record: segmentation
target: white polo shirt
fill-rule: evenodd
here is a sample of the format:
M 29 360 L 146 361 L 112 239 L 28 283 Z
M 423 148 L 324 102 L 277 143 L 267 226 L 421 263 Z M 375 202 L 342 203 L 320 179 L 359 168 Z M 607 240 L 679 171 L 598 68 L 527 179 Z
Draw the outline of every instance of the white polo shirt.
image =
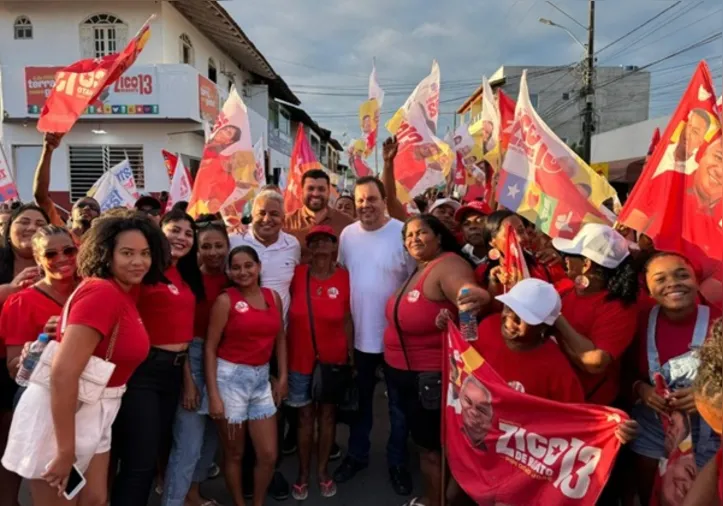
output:
M 282 231 L 279 232 L 278 240 L 267 247 L 255 238 L 252 227 L 242 234 L 233 235 L 229 238 L 232 249 L 239 246 L 251 246 L 259 256 L 262 265 L 261 274 L 261 286 L 277 291 L 282 301 L 284 318 L 286 322 L 290 301 L 290 287 L 296 266 L 300 263 L 301 249 L 298 240 L 293 236 Z
M 349 271 L 351 290 L 351 309 L 354 323 L 355 339 L 355 348 L 366 353 L 381 353 L 383 349 L 383 337 L 386 326 L 385 307 L 388 299 L 406 280 L 414 270 L 416 264 L 406 252 L 401 235 L 403 224 L 395 218 L 376 231 L 365 231 L 358 221 L 346 227 L 341 234 L 339 242 L 339 261 Z

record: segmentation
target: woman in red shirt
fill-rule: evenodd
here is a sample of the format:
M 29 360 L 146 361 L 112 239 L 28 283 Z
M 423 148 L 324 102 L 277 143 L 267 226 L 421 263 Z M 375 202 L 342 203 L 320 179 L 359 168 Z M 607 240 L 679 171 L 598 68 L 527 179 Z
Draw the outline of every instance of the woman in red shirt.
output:
M 76 263 L 77 248 L 68 230 L 54 225 L 47 225 L 37 231 L 32 240 L 34 256 L 44 275 L 43 279 L 31 286 L 8 297 L 0 315 L 0 339 L 3 339 L 8 347 L 8 367 L 13 378 L 17 374 L 21 352 L 25 344 L 36 340 L 39 334 L 47 330 L 48 323 L 52 319 L 51 325 L 58 318 L 67 299 L 77 286 Z
M 208 416 L 200 413 L 199 404 L 194 395 L 183 396 L 182 402 L 177 410 L 173 427 L 173 447 L 170 454 L 165 476 L 162 506 L 182 506 L 185 500 L 190 504 L 202 504 L 208 501 L 200 495 L 200 483 L 209 477 L 209 470 L 212 466 L 218 444 L 217 429 Z M 188 349 L 188 361 L 192 378 L 199 395 L 203 395 L 205 388 L 205 379 L 203 363 L 203 352 L 211 308 L 216 299 L 229 282 L 224 269 L 229 250 L 229 241 L 225 226 L 222 221 L 215 221 L 215 217 L 209 216 L 210 220 L 197 221 L 198 259 L 202 276 L 205 298 L 196 303 L 193 339 Z
M 452 233 L 437 218 L 426 214 L 407 219 L 402 231 L 405 249 L 417 263 L 417 269 L 400 289 L 388 299 L 385 310 L 387 323 L 384 335 L 385 376 L 390 386 L 397 389 L 412 438 L 420 448 L 420 462 L 424 484 L 424 498 L 418 503 L 430 506 L 440 504 L 442 495 L 441 484 L 441 375 L 443 355 L 444 327 L 440 320 L 450 315 L 455 319 L 459 309 L 475 312 L 490 301 L 489 294 L 475 283 L 471 263 L 462 256 L 461 249 Z M 421 399 L 420 394 L 427 390 L 424 386 L 437 393 L 438 397 Z
M 120 461 L 120 470 L 113 484 L 111 503 L 121 506 L 133 506 L 146 503 L 155 475 L 155 466 L 170 434 L 181 391 L 186 399 L 184 403 L 198 403 L 199 392 L 193 382 L 187 357 L 187 350 L 192 339 L 196 303 L 204 298 L 202 279 L 197 261 L 196 226 L 192 218 L 179 210 L 173 210 L 162 217 L 161 228 L 170 252 L 170 265 L 164 271 L 164 280 L 152 285 L 142 285 L 137 302 L 141 318 L 150 338 L 151 348 L 147 358 L 130 379 L 114 429 L 114 453 Z
M 32 238 L 36 231 L 49 223 L 48 215 L 38 206 L 30 204 L 16 207 L 3 225 L 2 244 L 0 251 L 0 307 L 9 296 L 35 283 L 40 277 L 40 272 L 36 265 L 32 250 Z M 4 450 L 12 417 L 13 402 L 18 388 L 7 368 L 5 344 L 0 336 L 0 453 Z M 21 479 L 0 466 L 0 498 L 9 497 L 11 503 L 17 499 Z
M 587 402 L 604 405 L 613 405 L 617 400 L 620 386 L 621 358 L 633 339 L 637 320 L 638 277 L 629 254 L 627 241 L 609 226 L 597 224 L 586 224 L 573 240 L 553 239 L 553 246 L 563 254 L 569 278 L 574 281 L 575 287 L 562 296 L 562 315 L 556 323 L 559 344 L 577 370 L 585 392 Z
M 244 505 L 241 477 L 242 462 L 247 424 L 256 455 L 254 475 L 253 506 L 263 506 L 269 484 L 273 475 L 278 452 L 277 427 L 274 417 L 277 407 L 287 394 L 287 365 L 286 338 L 284 330 L 281 299 L 275 291 L 260 286 L 261 265 L 257 252 L 250 246 L 239 246 L 230 252 L 228 262 L 228 273 L 232 286 L 219 296 L 212 307 L 205 349 L 206 394 L 202 410 L 217 421 L 224 452 L 224 472 L 227 486 L 236 505 Z M 278 379 L 271 385 L 269 373 L 269 362 L 275 348 L 279 371 Z
M 720 439 L 701 418 L 697 411 L 692 385 L 699 366 L 699 360 L 692 352 L 700 348 L 719 314 L 715 309 L 697 303 L 698 285 L 693 268 L 686 258 L 676 254 L 660 252 L 652 256 L 645 267 L 646 282 L 651 295 L 657 304 L 640 317 L 635 350 L 637 368 L 637 380 L 632 388 L 636 399 L 640 402 L 632 408 L 632 416 L 640 424 L 641 432 L 630 448 L 636 455 L 638 493 L 644 501 L 649 498 L 654 483 L 659 460 L 667 456 L 665 449 L 665 435 L 658 415 L 678 411 L 686 412 L 690 417 L 696 464 L 700 469 L 714 456 L 720 445 Z M 655 373 L 660 373 L 671 391 L 671 398 L 665 399 L 656 393 L 653 380 Z
M 353 326 L 350 309 L 350 285 L 348 271 L 336 265 L 336 249 L 337 237 L 330 226 L 314 226 L 306 237 L 307 245 L 312 255 L 310 264 L 297 266 L 291 286 L 291 300 L 288 329 L 289 378 L 289 397 L 286 403 L 290 407 L 299 408 L 298 444 L 299 466 L 299 476 L 292 490 L 293 499 L 304 500 L 308 497 L 310 465 L 315 426 L 318 418 L 318 478 L 322 497 L 332 497 L 336 492 L 336 485 L 328 473 L 328 462 L 335 435 L 335 413 L 336 403 L 333 399 L 319 400 L 315 405 L 312 396 L 312 375 L 316 363 L 329 364 L 348 364 L 353 356 Z M 325 389 L 330 387 L 333 391 L 334 385 L 324 385 Z
M 107 480 L 112 424 L 120 407 L 120 399 L 131 376 L 148 354 L 149 340 L 130 292 L 142 283 L 156 283 L 164 277 L 160 266 L 164 265 L 165 247 L 161 233 L 143 217 L 100 217 L 86 234 L 78 256 L 78 274 L 86 279 L 68 300 L 60 323 L 59 344 L 51 367 L 51 390 L 32 382 L 21 398 L 14 415 L 10 441 L 1 464 L 30 481 L 31 494 L 35 505 L 50 506 L 69 504 L 58 493 L 64 488 L 74 462 L 88 482 L 80 493 L 80 504 L 107 504 Z M 100 400 L 93 404 L 78 403 L 79 379 L 92 355 L 111 361 L 115 368 Z

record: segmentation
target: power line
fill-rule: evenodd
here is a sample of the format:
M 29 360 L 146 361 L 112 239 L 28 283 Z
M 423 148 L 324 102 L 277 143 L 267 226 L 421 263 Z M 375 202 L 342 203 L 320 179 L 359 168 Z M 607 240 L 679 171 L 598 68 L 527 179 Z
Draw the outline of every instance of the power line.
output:
M 677 2 L 670 6 L 665 9 L 653 17 L 641 24 L 631 30 L 617 39 L 600 49 L 595 52 L 596 55 L 599 54 L 615 44 L 626 38 L 647 25 L 660 17 L 681 3 L 681 1 L 679 0 Z

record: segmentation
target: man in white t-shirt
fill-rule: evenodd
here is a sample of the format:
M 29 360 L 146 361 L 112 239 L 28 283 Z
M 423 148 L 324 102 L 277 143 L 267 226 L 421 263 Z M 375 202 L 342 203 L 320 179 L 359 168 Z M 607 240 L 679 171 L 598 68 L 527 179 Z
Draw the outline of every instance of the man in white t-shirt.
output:
M 378 367 L 383 364 L 383 338 L 386 325 L 385 306 L 387 301 L 406 280 L 414 270 L 415 264 L 405 251 L 402 236 L 402 223 L 385 215 L 386 203 L 385 192 L 381 181 L 372 176 L 360 178 L 357 182 L 354 195 L 359 221 L 345 228 L 339 240 L 339 261 L 349 271 L 351 287 L 351 309 L 354 323 L 356 380 L 359 388 L 359 415 L 350 428 L 348 454 L 334 474 L 334 479 L 340 483 L 350 480 L 361 470 L 367 467 L 370 447 L 370 435 L 373 420 L 372 403 Z M 387 448 L 387 457 L 392 485 L 399 495 L 408 495 L 412 489 L 411 476 L 405 466 L 407 430 L 397 391 L 388 387 L 391 430 Z

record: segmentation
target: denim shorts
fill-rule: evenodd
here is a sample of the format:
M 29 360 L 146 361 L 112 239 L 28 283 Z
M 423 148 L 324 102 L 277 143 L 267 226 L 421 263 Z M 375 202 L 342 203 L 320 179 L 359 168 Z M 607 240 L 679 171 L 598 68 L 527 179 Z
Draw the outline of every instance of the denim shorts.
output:
M 269 379 L 269 365 L 253 366 L 233 363 L 217 358 L 217 382 L 219 393 L 223 402 L 226 420 L 232 424 L 239 424 L 249 420 L 256 420 L 269 418 L 275 415 L 276 409 Z M 208 414 L 208 396 L 204 395 L 201 411 L 201 414 Z
M 312 374 L 306 374 L 290 371 L 288 379 L 288 398 L 285 402 L 287 406 L 294 408 L 298 408 L 306 406 L 312 403 L 311 390 Z
M 636 454 L 653 459 L 659 460 L 665 456 L 665 435 L 662 427 L 662 423 L 655 412 L 650 408 L 642 404 L 637 404 L 632 408 L 631 416 L 640 426 L 639 434 L 630 444 L 630 449 Z M 691 415 L 690 420 L 697 467 L 701 468 L 716 454 L 720 445 L 720 437 L 703 421 L 699 415 Z

